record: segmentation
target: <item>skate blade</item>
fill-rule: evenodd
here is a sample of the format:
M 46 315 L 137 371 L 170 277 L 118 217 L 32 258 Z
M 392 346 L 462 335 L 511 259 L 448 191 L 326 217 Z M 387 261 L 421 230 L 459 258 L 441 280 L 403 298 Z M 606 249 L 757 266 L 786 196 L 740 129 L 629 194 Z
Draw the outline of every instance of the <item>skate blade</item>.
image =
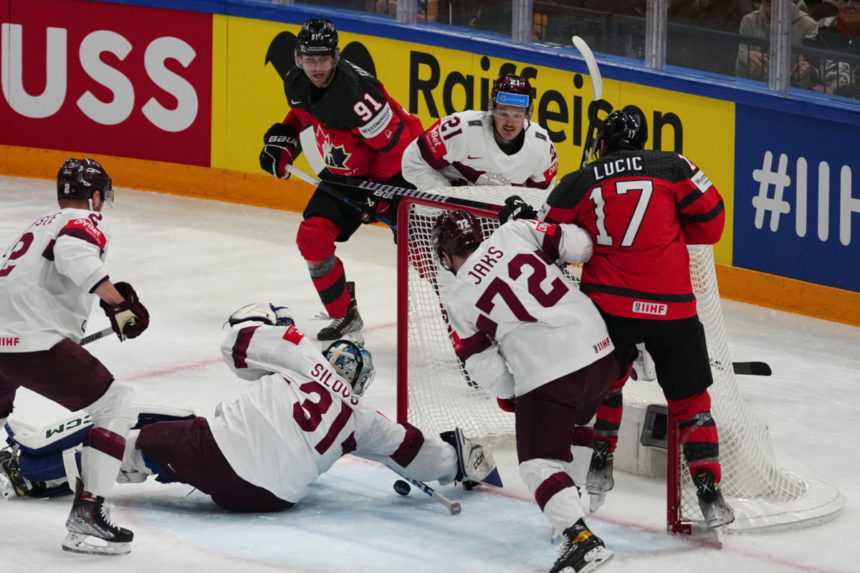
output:
M 122 555 L 130 553 L 131 549 L 131 543 L 124 543 L 109 542 L 103 539 L 88 535 L 69 532 L 64 540 L 62 544 L 62 549 L 73 553 L 103 555 Z
M 602 546 L 599 546 L 586 553 L 584 557 L 585 563 L 583 567 L 577 571 L 571 564 L 559 570 L 559 573 L 588 573 L 599 568 L 613 557 L 614 553 Z
M 614 556 L 614 552 L 603 547 L 597 547 L 585 554 L 586 565 L 577 573 L 588 573 L 597 569 L 603 565 Z

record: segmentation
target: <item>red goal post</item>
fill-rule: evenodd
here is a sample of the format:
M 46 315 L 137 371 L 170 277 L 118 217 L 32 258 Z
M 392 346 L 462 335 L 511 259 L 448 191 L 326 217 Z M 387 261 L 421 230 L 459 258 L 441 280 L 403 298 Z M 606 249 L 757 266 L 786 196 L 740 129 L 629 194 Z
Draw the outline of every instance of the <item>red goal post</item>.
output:
M 448 335 L 448 323 L 437 292 L 449 282 L 432 248 L 431 234 L 434 221 L 444 210 L 465 209 L 478 217 L 486 237 L 497 227 L 496 213 L 507 195 L 520 194 L 536 208 L 540 208 L 546 192 L 518 187 L 463 187 L 431 191 L 437 194 L 450 194 L 452 202 L 403 197 L 398 208 L 397 283 L 397 421 L 413 423 L 428 432 L 441 432 L 459 425 L 468 436 L 513 445 L 514 415 L 499 410 L 494 399 L 475 388 L 456 356 Z M 719 430 L 724 494 L 735 510 L 737 521 L 728 529 L 736 531 L 789 526 L 825 520 L 838 513 L 845 501 L 837 489 L 820 481 L 803 478 L 779 467 L 773 453 L 767 428 L 748 407 L 740 393 L 730 357 L 711 247 L 690 247 L 691 273 L 700 317 L 706 332 L 714 382 L 711 389 L 712 409 Z M 689 532 L 703 522 L 695 494 L 695 489 L 677 443 L 677 429 L 670 419 L 667 426 L 667 527 L 674 532 Z M 656 382 L 630 382 L 624 389 L 625 410 L 643 404 L 666 404 Z M 469 201 L 469 207 L 453 203 L 457 198 Z M 578 284 L 574 271 L 567 275 L 572 284 Z M 475 200 L 487 201 L 483 208 Z

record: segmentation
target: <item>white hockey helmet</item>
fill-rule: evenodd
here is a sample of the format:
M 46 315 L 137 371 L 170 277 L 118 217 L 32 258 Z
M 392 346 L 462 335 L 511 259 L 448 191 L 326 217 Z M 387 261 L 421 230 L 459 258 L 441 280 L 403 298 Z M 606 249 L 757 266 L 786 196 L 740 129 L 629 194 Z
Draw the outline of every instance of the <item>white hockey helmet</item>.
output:
M 278 306 L 268 303 L 252 303 L 242 306 L 231 314 L 227 319 L 227 323 L 231 326 L 246 322 L 257 322 L 273 326 L 288 326 L 294 324 L 294 320 L 289 314 L 289 310 L 287 306 Z
M 345 339 L 335 341 L 323 351 L 323 354 L 338 374 L 351 385 L 354 394 L 362 396 L 374 378 L 375 372 L 371 354 L 364 347 L 353 341 Z

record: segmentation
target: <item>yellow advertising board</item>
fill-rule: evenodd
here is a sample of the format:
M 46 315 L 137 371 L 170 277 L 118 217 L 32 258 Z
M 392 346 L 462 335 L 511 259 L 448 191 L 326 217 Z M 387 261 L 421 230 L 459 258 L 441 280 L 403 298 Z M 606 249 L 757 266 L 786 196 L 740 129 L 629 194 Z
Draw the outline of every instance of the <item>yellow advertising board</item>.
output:
M 355 54 L 357 64 L 367 67 L 382 81 L 391 95 L 429 126 L 436 118 L 465 109 L 486 107 L 493 80 L 501 73 L 517 73 L 528 77 L 537 91 L 532 119 L 547 128 L 559 155 L 561 175 L 576 169 L 580 162 L 592 95 L 589 76 L 576 72 L 534 65 L 468 52 L 353 33 L 340 33 L 340 47 L 347 58 Z M 289 110 L 275 60 L 293 57 L 285 51 L 284 37 L 296 34 L 300 26 L 216 15 L 213 38 L 216 66 L 224 66 L 213 73 L 212 167 L 257 173 L 261 136 L 273 122 L 282 120 Z M 600 118 L 613 109 L 633 105 L 643 112 L 649 127 L 648 147 L 681 152 L 708 174 L 727 202 L 726 234 L 717 249 L 717 261 L 730 265 L 734 103 L 623 82 L 608 80 L 604 82 L 604 102 L 590 108 Z

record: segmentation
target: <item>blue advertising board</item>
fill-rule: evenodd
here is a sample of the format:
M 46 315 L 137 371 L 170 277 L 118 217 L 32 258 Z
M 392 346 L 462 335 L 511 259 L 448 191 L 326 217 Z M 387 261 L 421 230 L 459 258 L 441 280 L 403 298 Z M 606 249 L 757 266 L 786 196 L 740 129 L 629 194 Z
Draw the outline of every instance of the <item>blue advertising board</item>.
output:
M 860 291 L 860 132 L 848 129 L 846 125 L 738 104 L 736 111 L 733 265 L 839 288 Z

